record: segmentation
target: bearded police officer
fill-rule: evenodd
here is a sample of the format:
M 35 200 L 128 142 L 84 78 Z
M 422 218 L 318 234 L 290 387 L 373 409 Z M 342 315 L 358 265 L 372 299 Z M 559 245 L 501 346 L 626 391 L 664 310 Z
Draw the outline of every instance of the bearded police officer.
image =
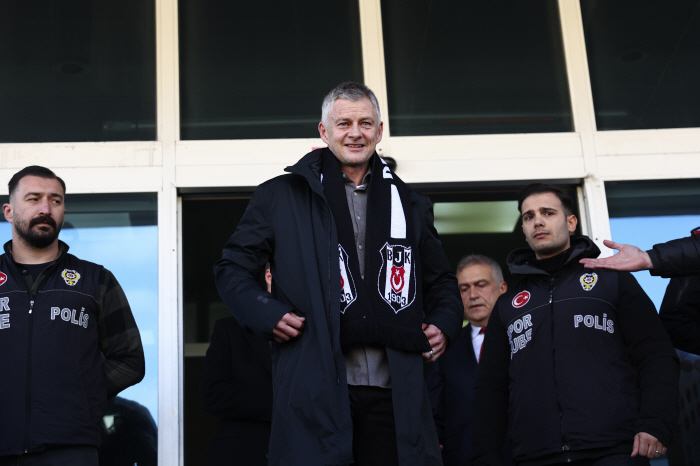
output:
M 523 230 L 529 247 L 510 252 L 507 261 L 511 273 L 523 277 L 518 284 L 499 298 L 489 321 L 475 388 L 475 422 L 482 427 L 472 435 L 474 464 L 497 466 L 506 427 L 509 433 L 513 459 L 519 465 L 579 464 L 585 466 L 649 464 L 649 459 L 664 455 L 678 417 L 678 359 L 652 303 L 630 273 L 611 271 L 589 272 L 578 261 L 583 258 L 597 257 L 600 251 L 586 236 L 571 236 L 577 225 L 572 199 L 558 188 L 541 183 L 525 187 L 518 198 Z
M 38 466 L 49 465 L 93 466 L 98 464 L 97 448 L 100 443 L 100 422 L 105 401 L 127 387 L 140 381 L 144 374 L 144 357 L 139 333 L 124 293 L 112 274 L 101 266 L 80 259 L 68 253 L 68 246 L 57 238 L 64 222 L 65 183 L 46 167 L 29 166 L 15 174 L 9 182 L 9 203 L 3 205 L 4 216 L 12 226 L 12 240 L 6 243 L 0 259 L 0 370 L 4 381 L 0 401 L 0 465 L 30 464 Z
M 371 90 L 360 84 L 342 83 L 324 98 L 319 133 L 328 148 L 315 150 L 285 170 L 291 173 L 259 185 L 215 269 L 218 291 L 242 326 L 276 341 L 272 346 L 274 398 L 269 456 L 271 466 L 371 465 L 441 465 L 439 446 L 423 379 L 423 360 L 436 360 L 460 332 L 462 310 L 455 279 L 434 229 L 431 202 L 407 187 L 375 152 L 383 131 L 377 100 Z M 272 293 L 262 292 L 256 280 L 268 259 L 274 279 Z

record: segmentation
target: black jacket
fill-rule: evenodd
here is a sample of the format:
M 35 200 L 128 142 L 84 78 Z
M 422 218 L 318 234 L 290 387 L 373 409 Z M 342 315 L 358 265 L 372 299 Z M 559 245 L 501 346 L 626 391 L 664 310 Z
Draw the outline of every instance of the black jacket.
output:
M 144 373 L 144 357 L 139 334 L 125 296 L 112 274 L 102 267 L 67 254 L 68 246 L 59 241 L 60 255 L 44 269 L 30 288 L 31 275 L 20 270 L 12 258 L 10 241 L 5 246 L 6 253 L 0 256 L 0 355 L 0 370 L 3 380 L 0 402 L 0 457 L 39 451 L 52 446 L 75 445 L 100 446 L 100 430 L 98 424 L 102 416 L 104 402 L 121 390 L 141 380 Z
M 200 378 L 200 399 L 205 410 L 220 419 L 208 454 L 207 465 L 214 466 L 233 464 L 243 464 L 251 466 L 266 466 L 271 425 L 272 403 L 272 389 L 270 344 L 267 340 L 244 331 L 232 316 L 216 321 Z
M 700 233 L 696 228 L 688 238 L 679 239 L 656 245 L 648 252 L 655 267 L 650 272 L 654 275 L 660 275 L 666 277 L 673 277 L 667 287 L 660 310 L 660 317 L 675 347 L 683 351 L 700 355 Z
M 427 366 L 426 383 L 429 393 L 439 440 L 443 447 L 442 454 L 444 466 L 459 466 L 467 465 L 471 459 L 471 446 L 473 391 L 478 365 L 472 344 L 471 325 L 467 325 L 462 330 L 457 340 L 453 342 L 448 351 L 434 363 Z
M 666 277 L 687 276 L 700 274 L 700 233 L 693 234 L 689 237 L 673 240 L 663 243 L 654 245 L 652 250 L 647 251 L 654 267 L 650 272 L 651 274 Z
M 337 250 L 338 240 L 336 228 L 320 178 L 321 150 L 309 153 L 295 165 L 286 169 L 292 173 L 269 180 L 257 188 L 237 229 L 224 248 L 222 259 L 216 264 L 215 273 L 219 293 L 240 324 L 258 334 L 272 338 L 272 329 L 284 314 L 293 311 L 307 318 L 302 336 L 282 344 L 272 343 L 273 377 L 273 409 L 270 457 L 270 466 L 347 464 L 352 462 L 352 428 L 345 366 L 339 339 L 341 285 Z M 422 354 L 401 352 L 387 348 L 392 383 L 400 463 L 407 466 L 440 464 L 440 454 L 429 402 L 423 379 Z M 420 250 L 426 322 L 436 325 L 452 340 L 456 338 L 462 322 L 462 308 L 454 275 L 451 271 L 434 228 L 431 202 L 424 196 L 410 192 L 416 241 Z M 272 295 L 261 290 L 257 279 L 269 258 L 274 279 Z
M 700 356 L 700 274 L 687 277 L 675 277 L 670 280 L 665 293 L 659 314 L 664 326 L 670 337 L 675 348 Z
M 507 259 L 511 274 L 525 276 L 518 284 L 499 298 L 489 321 L 475 388 L 475 422 L 487 427 L 474 433 L 472 445 L 475 463 L 496 465 L 507 423 L 515 462 L 543 464 L 616 453 L 631 453 L 634 436 L 639 432 L 649 433 L 668 446 L 678 417 L 678 359 L 663 328 L 653 305 L 631 274 L 624 272 L 586 270 L 577 262 L 583 257 L 598 257 L 599 249 L 587 237 L 573 237 L 571 249 L 559 256 L 566 261 L 550 274 L 533 266 L 534 254 L 529 248 L 513 251 Z
M 463 328 L 458 339 L 451 346 L 448 351 L 433 364 L 429 364 L 426 373 L 426 383 L 429 393 L 435 422 L 440 442 L 443 446 L 442 455 L 444 466 L 469 466 L 471 462 L 471 439 L 473 430 L 479 430 L 481 426 L 472 424 L 474 397 L 474 386 L 478 365 L 472 341 L 472 326 L 470 324 Z M 511 466 L 510 451 L 506 442 L 503 448 L 503 466 Z

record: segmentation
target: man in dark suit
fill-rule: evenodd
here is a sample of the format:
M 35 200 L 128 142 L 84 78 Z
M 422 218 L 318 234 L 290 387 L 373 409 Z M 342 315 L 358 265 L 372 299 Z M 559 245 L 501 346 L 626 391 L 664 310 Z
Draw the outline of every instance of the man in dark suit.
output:
M 269 342 L 244 330 L 232 316 L 216 321 L 210 344 L 200 378 L 200 396 L 203 408 L 220 419 L 209 450 L 206 466 L 219 466 L 243 464 L 249 466 L 266 466 L 271 429 L 272 399 L 272 385 L 271 352 Z M 268 263 L 265 274 L 268 292 L 272 279 Z
M 430 366 L 426 378 L 443 457 L 444 466 L 463 466 L 469 464 L 471 457 L 470 444 L 471 446 L 473 390 L 485 329 L 495 302 L 507 289 L 500 266 L 491 258 L 480 255 L 470 255 L 461 259 L 457 267 L 458 284 L 464 307 L 464 316 L 469 322 L 451 348 L 434 364 Z

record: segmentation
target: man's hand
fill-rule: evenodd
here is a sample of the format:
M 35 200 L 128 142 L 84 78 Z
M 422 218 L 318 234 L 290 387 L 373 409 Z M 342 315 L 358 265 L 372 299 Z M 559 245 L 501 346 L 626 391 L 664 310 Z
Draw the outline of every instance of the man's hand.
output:
M 604 240 L 604 244 L 609 248 L 619 250 L 619 253 L 607 258 L 599 259 L 586 258 L 579 261 L 587 268 L 599 268 L 632 272 L 653 269 L 652 261 L 647 253 L 632 245 L 620 244 L 614 242 L 610 240 Z
M 640 432 L 635 435 L 633 449 L 631 456 L 632 457 L 639 455 L 640 456 L 650 458 L 656 458 L 667 453 L 667 448 L 653 436 L 644 432 Z
M 422 323 L 422 328 L 431 346 L 431 352 L 423 353 L 423 359 L 433 362 L 446 350 L 447 344 L 447 338 L 439 328 L 434 325 L 426 323 Z
M 304 327 L 305 318 L 298 316 L 291 311 L 283 316 L 273 329 L 274 340 L 279 343 L 285 342 L 300 335 Z

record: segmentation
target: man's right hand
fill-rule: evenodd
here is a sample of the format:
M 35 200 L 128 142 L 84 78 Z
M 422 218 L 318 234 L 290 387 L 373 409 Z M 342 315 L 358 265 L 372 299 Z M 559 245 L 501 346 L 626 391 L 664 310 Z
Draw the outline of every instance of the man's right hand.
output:
M 273 329 L 274 340 L 279 343 L 285 342 L 300 335 L 303 329 L 305 318 L 298 316 L 291 311 L 283 316 Z

